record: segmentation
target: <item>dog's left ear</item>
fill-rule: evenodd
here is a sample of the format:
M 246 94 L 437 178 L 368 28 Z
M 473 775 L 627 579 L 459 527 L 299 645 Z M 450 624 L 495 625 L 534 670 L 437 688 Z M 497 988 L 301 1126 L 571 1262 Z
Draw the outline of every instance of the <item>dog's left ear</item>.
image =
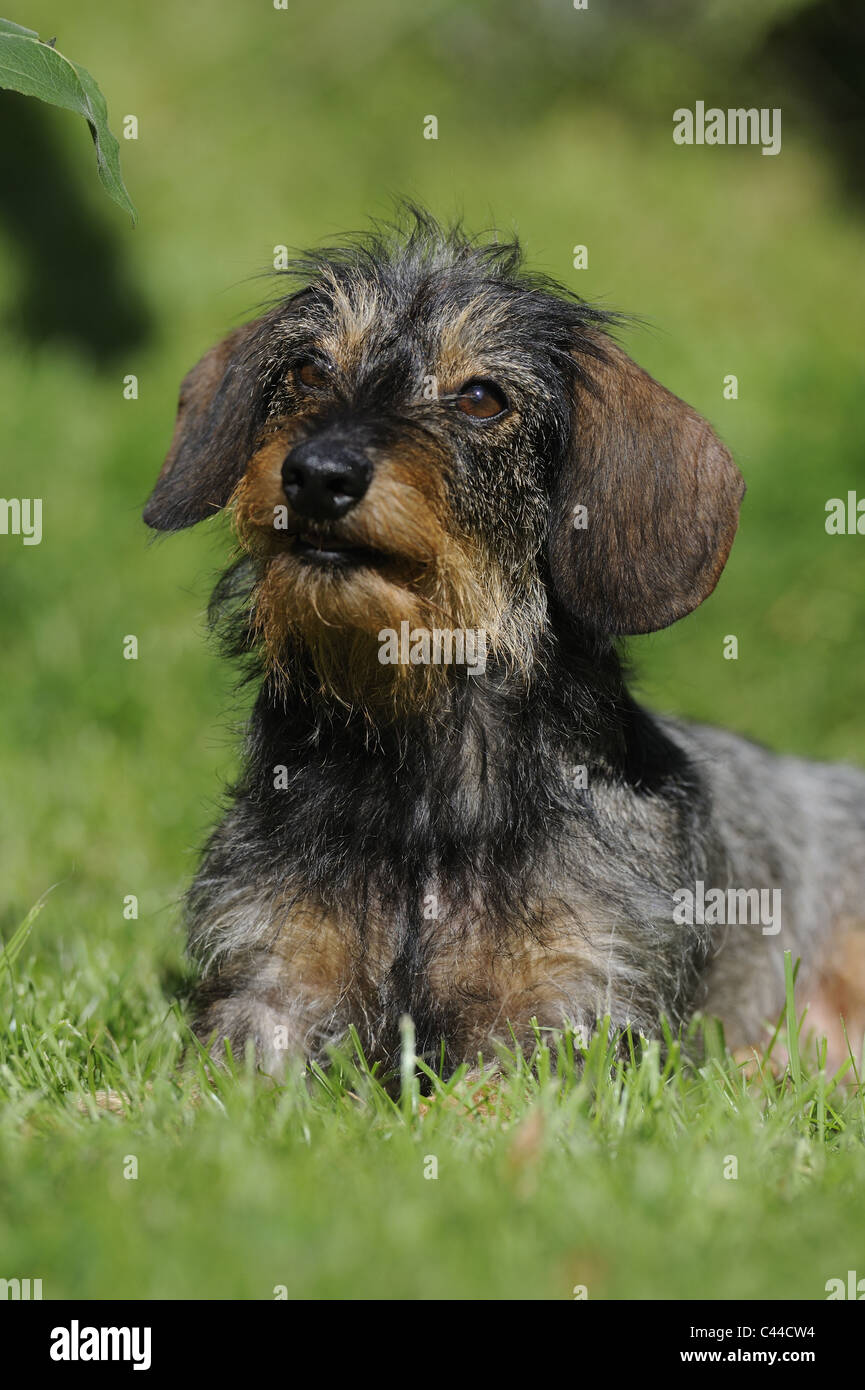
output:
M 555 486 L 549 544 L 550 574 L 559 597 L 576 618 L 597 630 L 616 635 L 637 634 L 662 629 L 693 610 L 711 593 L 720 576 L 735 535 L 744 484 L 738 469 L 705 420 L 641 369 L 607 337 L 598 338 L 580 365 L 586 380 L 576 387 L 572 451 Z
M 256 390 L 263 365 L 263 352 L 259 330 L 266 320 L 262 318 L 233 331 L 207 353 L 187 375 L 181 386 L 176 425 L 167 457 L 143 513 L 144 522 L 155 529 L 169 531 L 182 529 L 214 514 L 224 506 L 243 473 L 259 421 L 254 413 Z

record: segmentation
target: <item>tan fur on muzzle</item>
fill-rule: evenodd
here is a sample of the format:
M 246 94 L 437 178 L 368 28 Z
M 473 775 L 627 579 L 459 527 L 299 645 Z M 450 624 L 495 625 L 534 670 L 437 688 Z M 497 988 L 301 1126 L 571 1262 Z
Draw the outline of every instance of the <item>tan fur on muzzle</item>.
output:
M 348 706 L 361 707 L 377 718 L 434 713 L 455 675 L 453 665 L 380 662 L 381 632 L 408 622 L 411 630 L 484 631 L 488 653 L 520 666 L 525 660 L 525 635 L 507 620 L 509 590 L 499 567 L 456 531 L 449 511 L 440 463 L 429 453 L 402 449 L 374 459 L 374 477 L 363 500 L 327 532 L 346 544 L 375 550 L 382 558 L 375 564 L 324 570 L 301 560 L 293 548 L 292 536 L 315 530 L 289 514 L 288 529 L 274 528 L 274 515 L 286 506 L 280 480 L 281 463 L 291 442 L 284 431 L 257 450 L 230 503 L 241 547 L 258 558 L 261 571 L 253 595 L 253 620 L 271 670 L 285 680 L 290 679 L 284 655 L 300 641 L 309 655 L 321 689 Z

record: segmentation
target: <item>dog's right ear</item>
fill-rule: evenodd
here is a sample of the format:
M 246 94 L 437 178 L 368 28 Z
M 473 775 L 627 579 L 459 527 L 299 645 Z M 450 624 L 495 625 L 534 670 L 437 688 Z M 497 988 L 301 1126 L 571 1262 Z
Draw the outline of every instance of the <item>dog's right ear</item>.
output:
M 260 319 L 232 331 L 200 360 L 182 382 L 177 418 L 169 451 L 142 516 L 147 525 L 157 530 L 172 531 L 187 527 L 214 514 L 224 506 L 244 471 L 258 424 L 255 404 L 265 359 L 260 330 L 266 319 Z

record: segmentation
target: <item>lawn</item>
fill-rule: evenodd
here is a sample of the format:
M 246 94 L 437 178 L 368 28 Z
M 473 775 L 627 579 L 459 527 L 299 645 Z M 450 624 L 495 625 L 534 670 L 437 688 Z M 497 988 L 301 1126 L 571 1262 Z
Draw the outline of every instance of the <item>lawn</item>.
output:
M 352 5 L 345 0 L 309 11 L 161 1 L 132 9 L 84 0 L 65 10 L 33 0 L 9 17 L 51 36 L 99 78 L 116 129 L 127 111 L 139 115 L 139 140 L 122 143 L 123 170 L 141 219 L 134 231 L 99 190 L 87 131 L 66 111 L 46 114 L 46 129 L 87 220 L 105 234 L 149 316 L 150 334 L 95 358 L 83 332 L 26 336 L 16 318 L 29 254 L 0 213 L 0 353 L 4 496 L 43 498 L 43 543 L 0 537 L 2 682 L 0 837 L 0 938 L 15 945 L 0 963 L 0 1277 L 42 1278 L 45 1297 L 292 1298 L 564 1298 L 583 1285 L 591 1298 L 822 1298 L 827 1280 L 865 1267 L 865 1112 L 856 1086 L 835 1087 L 808 1055 L 799 1074 L 733 1061 L 710 1025 L 706 1049 L 648 1046 L 623 1067 L 597 1038 L 583 1063 L 542 1036 L 534 1059 L 502 1054 L 500 1079 L 464 1076 L 392 1098 L 348 1048 L 331 1073 L 276 1086 L 242 1067 L 212 1084 L 196 1064 L 177 1065 L 188 1037 L 178 1000 L 185 974 L 178 904 L 232 768 L 246 700 L 205 634 L 205 600 L 231 545 L 222 519 L 152 545 L 139 514 L 167 446 L 181 374 L 260 299 L 274 246 L 327 240 L 388 210 L 391 193 L 411 193 L 440 213 L 520 232 L 531 263 L 589 297 L 641 317 L 623 338 L 633 356 L 712 421 L 737 458 L 750 488 L 729 567 L 713 599 L 673 630 L 633 643 L 639 695 L 656 707 L 731 726 L 780 750 L 865 763 L 865 539 L 825 534 L 825 502 L 863 485 L 862 219 L 808 125 L 791 123 L 777 159 L 750 148 L 698 150 L 672 144 L 670 112 L 712 88 L 712 59 L 665 42 L 625 44 L 603 84 L 588 78 L 603 16 L 553 46 L 520 39 L 519 5 Z M 67 199 L 46 194 L 37 270 L 57 303 L 79 272 Z M 89 295 L 94 319 L 107 311 L 98 277 Z M 439 140 L 422 138 L 427 113 L 439 115 Z M 589 246 L 589 269 L 573 269 L 574 245 Z M 739 637 L 739 660 L 722 659 L 726 635 Z M 573 62 L 542 66 L 566 42 Z M 738 400 L 723 398 L 727 374 L 738 376 Z M 138 637 L 138 660 L 123 659 L 126 636 Z M 138 377 L 138 399 L 123 398 L 127 375 Z M 14 934 L 40 901 L 27 935 Z
M 501 1046 L 495 1071 L 439 1079 L 427 1072 L 426 1096 L 411 1078 L 397 1095 L 379 1083 L 350 1044 L 329 1069 L 273 1085 L 244 1065 L 223 1076 L 194 1059 L 177 1068 L 185 1025 L 163 1002 L 157 979 L 109 974 L 104 956 L 80 951 L 43 987 L 14 974 L 4 987 L 14 1000 L 15 1029 L 4 1049 L 1 1077 L 8 1100 L 1 1132 L 6 1206 L 0 1230 L 6 1270 L 43 1281 L 44 1298 L 291 1299 L 824 1299 L 827 1282 L 860 1267 L 864 1112 L 858 1087 L 838 1084 L 796 1054 L 797 1077 L 763 1059 L 744 1067 L 730 1058 L 714 1025 L 672 1044 L 649 1043 L 622 1063 L 599 1034 L 583 1053 L 572 1040 L 541 1036 L 530 1058 Z M 129 1004 L 105 1009 L 106 980 Z

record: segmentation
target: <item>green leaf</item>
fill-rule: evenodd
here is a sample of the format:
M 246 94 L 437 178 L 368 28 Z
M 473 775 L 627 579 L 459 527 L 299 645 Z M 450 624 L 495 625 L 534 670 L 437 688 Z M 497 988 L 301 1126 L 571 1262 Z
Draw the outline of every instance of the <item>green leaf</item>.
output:
M 0 19 L 0 34 L 7 33 L 17 34 L 38 40 L 38 34 L 34 31 L 25 28 L 5 19 Z
M 0 87 L 19 92 L 82 115 L 88 123 L 95 146 L 99 177 L 112 199 L 136 220 L 137 215 L 121 177 L 118 143 L 109 128 L 105 100 L 96 82 L 86 69 L 73 63 L 47 44 L 39 41 L 36 35 L 6 20 L 0 20 Z

